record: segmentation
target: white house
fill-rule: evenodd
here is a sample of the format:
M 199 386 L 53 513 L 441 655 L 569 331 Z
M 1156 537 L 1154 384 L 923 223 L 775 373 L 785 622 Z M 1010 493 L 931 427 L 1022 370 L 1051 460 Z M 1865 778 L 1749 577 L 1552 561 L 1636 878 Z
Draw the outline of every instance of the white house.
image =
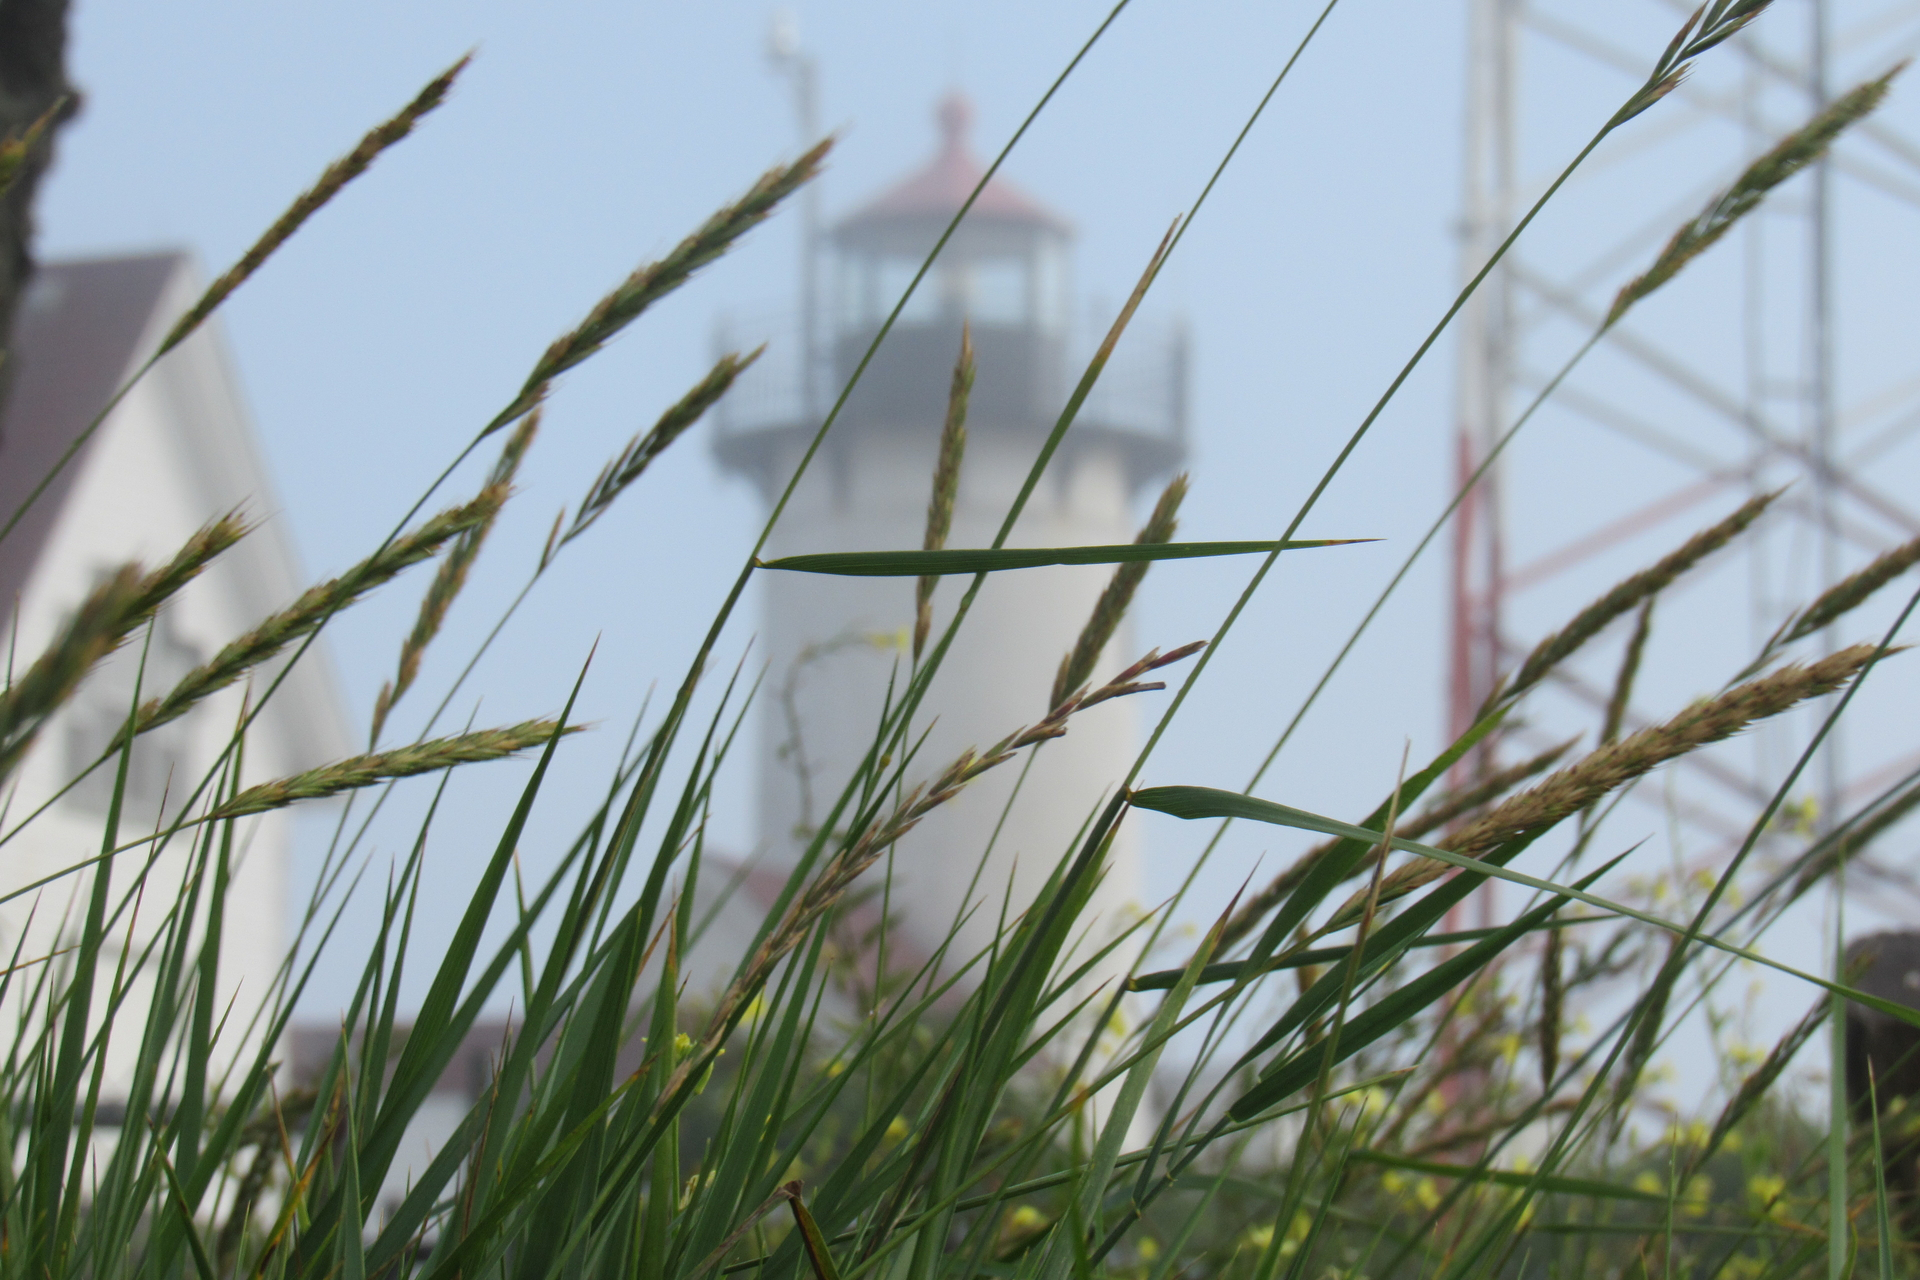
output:
M 142 694 L 155 695 L 306 587 L 216 324 L 210 322 L 136 384 L 0 545 L 0 615 L 13 671 L 24 670 L 100 576 L 129 561 L 160 565 L 205 522 L 238 508 L 257 527 L 165 606 L 153 628 L 98 668 L 48 727 L 6 787 L 0 892 L 10 892 L 98 854 L 113 772 L 101 767 L 37 811 L 98 756 L 127 714 L 143 647 L 147 652 Z M 203 286 L 184 253 L 158 253 L 51 263 L 40 267 L 17 320 L 10 391 L 0 426 L 0 518 L 9 518 L 145 359 Z M 221 969 L 222 1004 L 237 994 L 239 1011 L 265 993 L 288 944 L 289 818 L 271 813 L 252 821 L 230 898 Z M 245 743 L 244 780 L 258 781 L 297 772 L 354 751 L 324 653 L 308 652 L 263 710 Z M 153 828 L 165 795 L 169 817 L 227 745 L 248 691 L 237 685 L 142 739 L 131 764 L 122 838 Z M 37 904 L 23 956 L 41 956 L 78 929 L 90 877 L 73 874 L 0 905 L 0 955 L 10 955 Z M 178 890 L 191 842 L 182 838 L 161 857 L 146 892 L 148 903 Z M 138 1033 L 118 1036 L 109 1054 L 107 1096 L 124 1083 Z M 113 868 L 115 886 L 131 885 L 142 863 L 128 853 Z M 240 1047 L 236 1029 L 220 1056 Z

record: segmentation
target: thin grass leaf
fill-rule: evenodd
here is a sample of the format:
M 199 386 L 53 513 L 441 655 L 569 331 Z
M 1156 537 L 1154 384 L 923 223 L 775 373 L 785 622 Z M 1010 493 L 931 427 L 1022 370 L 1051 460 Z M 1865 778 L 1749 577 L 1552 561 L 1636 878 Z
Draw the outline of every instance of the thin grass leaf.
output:
M 1097 660 L 1117 631 L 1149 566 L 1146 561 L 1132 561 L 1118 565 L 1071 650 L 1062 660 L 1050 695 L 1049 707 L 1058 706 L 1091 678 Z M 1169 545 L 1178 526 L 1177 512 L 1189 489 L 1188 475 L 1180 472 L 1169 481 L 1135 542 L 1140 545 Z
M 389 751 L 360 755 L 275 781 L 251 786 L 213 809 L 208 820 L 222 820 L 281 808 L 302 800 L 322 798 L 396 779 L 499 759 L 548 743 L 561 731 L 557 721 L 533 720 L 509 726 L 424 741 Z M 566 734 L 581 731 L 579 725 L 565 730 Z
M 1261 960 L 1240 960 L 1217 962 L 1206 965 L 1198 981 L 1202 985 L 1216 984 L 1268 973 L 1333 965 L 1349 957 L 1353 947 L 1345 944 L 1293 950 Z M 1497 930 L 1493 927 L 1423 935 L 1407 943 L 1409 949 L 1456 947 L 1492 936 Z M 1128 991 L 1167 990 L 1185 970 L 1176 968 L 1137 975 L 1126 983 Z M 1621 918 L 1610 914 L 1578 917 L 1554 922 L 1553 929 L 1567 928 L 1583 924 L 1608 922 Z
M 633 438 L 623 450 L 603 468 L 582 501 L 571 527 L 558 541 L 553 551 L 580 535 L 608 510 L 616 499 L 643 474 L 650 464 L 697 422 L 729 390 L 738 377 L 764 353 L 764 345 L 743 357 L 736 352 L 723 356 L 703 379 L 664 412 L 650 430 Z M 543 560 L 551 558 L 551 550 Z
M 1374 539 L 1328 539 L 1312 540 L 1096 545 L 1060 548 L 1006 548 L 828 553 L 810 554 L 756 562 L 757 568 L 842 576 L 899 577 L 973 574 L 1062 565 L 1100 565 L 1251 554 L 1350 545 Z
M 1891 1280 L 1894 1275 L 1892 1225 L 1886 1189 L 1884 1159 L 1875 1074 L 1870 1059 L 1868 1063 L 1869 1109 L 1871 1119 L 1872 1155 L 1871 1162 L 1874 1172 L 1875 1202 L 1877 1233 L 1877 1261 L 1880 1280 Z
M 780 1187 L 780 1193 L 789 1203 L 815 1280 L 839 1280 L 839 1272 L 833 1260 L 828 1243 L 805 1203 L 801 1193 L 801 1184 L 797 1180 Z
M 821 141 L 792 163 L 769 170 L 737 201 L 719 210 L 663 258 L 640 267 L 604 297 L 575 328 L 554 341 L 535 364 L 513 401 L 490 421 L 482 435 L 499 430 L 531 410 L 543 398 L 551 381 L 595 354 L 653 304 L 688 281 L 694 274 L 726 253 L 739 238 L 770 216 L 782 201 L 817 176 L 834 139 Z
M 975 378 L 975 364 L 969 324 L 963 324 L 961 346 L 952 377 L 947 410 L 939 442 L 922 550 L 937 551 L 944 549 L 951 526 L 967 439 L 966 422 L 970 394 Z M 938 580 L 934 575 L 922 575 L 917 582 L 913 656 L 918 662 L 932 625 L 932 599 Z
M 1629 1186 L 1594 1179 L 1499 1170 L 1480 1166 L 1464 1166 L 1424 1160 L 1379 1150 L 1360 1148 L 1352 1151 L 1348 1158 L 1354 1161 L 1461 1181 L 1572 1195 L 1660 1204 L 1666 1204 L 1667 1194 L 1645 1191 Z
M 310 189 L 300 195 L 231 268 L 214 281 L 170 330 L 158 349 L 163 355 L 189 336 L 229 295 L 243 283 L 314 214 L 367 169 L 382 152 L 409 135 L 422 118 L 442 104 L 457 77 L 471 61 L 472 54 L 464 56 L 428 84 L 394 116 L 369 132 L 352 151 L 328 167 Z
M 1397 827 L 1396 834 L 1414 840 L 1478 810 L 1520 784 L 1553 766 L 1573 745 L 1573 739 L 1492 774 L 1479 784 L 1444 796 Z M 1245 902 L 1228 927 L 1223 945 L 1229 946 L 1252 932 L 1264 917 L 1305 882 L 1310 873 L 1341 851 L 1344 841 L 1332 839 L 1308 851 Z M 1345 867 L 1343 880 L 1365 873 L 1372 864 L 1371 857 Z
M 1504 690 L 1496 696 L 1512 701 L 1545 678 L 1547 674 L 1618 617 L 1648 600 L 1701 560 L 1727 544 L 1756 520 L 1779 495 L 1779 491 L 1755 496 L 1723 520 L 1698 533 L 1654 565 L 1623 580 L 1575 616 L 1566 626 L 1540 640 Z
M 191 1211 L 175 1170 L 161 1149 L 156 1146 L 153 1158 L 163 1173 L 167 1182 L 169 1204 L 176 1216 L 178 1229 L 183 1232 L 199 1280 L 216 1280 L 216 1274 L 192 1217 Z
M 1398 1028 L 1455 989 L 1525 935 L 1546 923 L 1572 896 L 1564 892 L 1551 897 L 1501 929 L 1397 988 L 1344 1024 L 1332 1055 L 1327 1052 L 1329 1045 L 1316 1038 L 1262 1071 L 1258 1082 L 1235 1099 L 1226 1114 L 1240 1120 L 1268 1109 L 1314 1081 L 1322 1072 L 1329 1056 L 1341 1062 Z M 1584 891 L 1619 862 L 1617 858 L 1576 883 L 1575 889 Z
M 1689 263 L 1723 237 L 1741 218 L 1758 206 L 1768 193 L 1822 156 L 1845 129 L 1870 113 L 1881 104 L 1894 77 L 1906 68 L 1904 61 L 1878 79 L 1869 81 L 1838 97 L 1821 112 L 1750 165 L 1731 186 L 1717 196 L 1696 218 L 1679 228 L 1648 269 L 1621 288 L 1602 323 L 1602 330 L 1611 327 L 1635 304 L 1664 285 Z

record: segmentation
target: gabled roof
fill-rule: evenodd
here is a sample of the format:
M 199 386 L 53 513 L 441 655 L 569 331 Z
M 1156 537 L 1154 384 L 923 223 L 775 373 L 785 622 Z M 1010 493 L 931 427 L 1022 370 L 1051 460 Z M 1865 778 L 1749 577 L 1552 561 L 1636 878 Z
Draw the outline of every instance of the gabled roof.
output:
M 941 148 L 927 165 L 842 221 L 836 230 L 843 232 L 879 222 L 926 218 L 949 219 L 960 210 L 987 170 L 970 145 L 969 135 L 974 113 L 970 100 L 957 90 L 944 98 L 935 111 L 942 137 Z M 997 176 L 983 188 L 968 214 L 968 218 L 1028 223 L 1066 234 L 1071 224 L 1013 184 Z
M 185 265 L 183 255 L 170 253 L 47 264 L 37 270 L 15 321 L 13 348 L 5 359 L 10 387 L 0 421 L 0 527 L 7 521 L 106 405 L 132 370 L 171 276 Z M 8 621 L 92 445 L 90 440 L 0 544 L 0 624 Z
M 198 297 L 203 285 L 187 253 L 164 252 L 42 263 L 24 297 L 6 362 L 11 382 L 0 415 L 0 525 L 7 521 L 157 347 L 170 324 Z M 176 348 L 147 375 L 146 385 L 165 400 L 169 420 L 192 461 L 193 500 L 208 519 L 239 508 L 256 527 L 219 561 L 243 611 L 258 619 L 290 603 L 305 583 L 215 318 Z M 350 753 L 353 743 L 324 645 L 308 652 L 275 695 L 276 713 L 263 718 L 259 728 L 278 737 L 285 758 L 301 769 Z M 0 630 L 7 627 L 91 458 L 111 434 L 106 423 L 59 472 L 0 547 Z

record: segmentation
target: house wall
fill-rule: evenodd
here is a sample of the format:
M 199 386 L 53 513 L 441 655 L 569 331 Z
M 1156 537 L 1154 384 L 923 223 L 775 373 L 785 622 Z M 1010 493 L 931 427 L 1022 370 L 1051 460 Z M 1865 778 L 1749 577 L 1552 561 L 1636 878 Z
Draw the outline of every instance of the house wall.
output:
M 11 647 L 13 669 L 22 670 L 53 640 L 65 619 L 100 576 L 131 560 L 160 565 L 201 525 L 244 501 L 249 519 L 268 523 L 189 585 L 162 611 L 150 643 L 144 632 L 95 671 L 42 735 L 14 778 L 5 830 L 11 830 L 70 781 L 128 709 L 145 647 L 149 668 L 140 696 L 150 697 L 290 598 L 295 574 L 264 485 L 251 449 L 212 333 L 194 339 L 130 392 L 77 461 L 78 474 L 20 599 Z M 215 1060 L 258 1049 L 259 1032 L 249 1026 L 251 1012 L 268 993 L 288 946 L 290 822 L 282 812 L 240 822 L 222 946 L 219 1001 L 228 1019 Z M 241 713 L 246 689 L 237 685 L 215 696 L 137 749 L 121 841 L 154 829 L 162 789 L 171 815 L 220 756 Z M 10 892 L 100 854 L 110 764 L 13 834 L 0 861 L 0 890 Z M 329 703 L 324 672 L 288 682 L 287 696 L 267 708 L 246 743 L 242 785 L 297 771 L 347 751 L 336 706 L 302 717 L 300 704 Z M 34 959 L 69 944 L 79 933 L 93 877 L 75 873 L 0 905 L 0 954 Z M 151 944 L 163 913 L 155 905 L 177 899 L 194 853 L 191 828 L 156 853 L 144 845 L 118 856 L 110 871 L 116 907 L 145 878 L 140 908 L 123 910 L 114 928 L 122 946 Z M 136 984 L 109 1047 L 105 1097 L 125 1096 L 150 986 Z M 4 1016 L 19 1016 L 19 980 Z

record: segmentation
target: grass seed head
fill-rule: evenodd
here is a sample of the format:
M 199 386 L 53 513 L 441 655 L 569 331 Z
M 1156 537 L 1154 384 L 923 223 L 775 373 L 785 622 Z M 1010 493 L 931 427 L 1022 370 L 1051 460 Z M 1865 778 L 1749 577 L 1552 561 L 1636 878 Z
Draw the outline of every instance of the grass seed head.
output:
M 589 358 L 653 304 L 688 281 L 693 274 L 725 254 L 740 237 L 766 219 L 789 196 L 817 176 L 834 140 L 828 137 L 791 164 L 770 169 L 739 200 L 719 210 L 663 258 L 640 267 L 601 300 L 575 328 L 554 341 L 536 363 L 515 399 L 488 424 L 486 432 L 496 431 L 532 409 L 553 379 Z
M 158 350 L 163 353 L 171 349 L 197 329 L 224 300 L 247 279 L 313 215 L 350 182 L 365 172 L 380 153 L 409 135 L 419 120 L 443 103 L 455 80 L 472 59 L 469 53 L 429 83 L 400 112 L 368 133 L 352 151 L 329 166 L 311 188 L 302 193 L 229 270 L 215 280 L 171 329 Z
M 369 743 L 377 743 L 390 711 L 416 680 L 425 650 L 438 633 L 454 600 L 459 596 L 501 508 L 497 506 L 484 519 L 458 535 L 451 550 L 441 562 L 422 601 L 414 626 L 402 646 L 395 678 L 382 686 L 375 705 Z M 512 481 L 539 428 L 540 415 L 537 409 L 521 422 L 508 439 L 489 476 L 487 491 L 510 495 Z
M 464 765 L 500 759 L 549 742 L 560 729 L 557 721 L 533 720 L 510 726 L 424 741 L 390 751 L 360 755 L 286 778 L 244 789 L 209 813 L 210 820 L 228 819 L 283 808 L 301 800 L 323 798 L 383 782 Z M 576 725 L 566 730 L 567 734 L 580 731 Z
M 738 352 L 724 355 L 704 377 L 663 413 L 650 430 L 633 438 L 601 471 L 583 499 L 573 522 L 554 550 L 581 534 L 605 512 L 626 489 L 636 482 L 648 467 L 703 416 L 730 389 L 738 377 L 758 359 L 765 350 L 764 345 L 742 357 Z
M 1873 111 L 1885 97 L 1893 78 L 1905 68 L 1904 62 L 1880 78 L 1861 85 L 1838 98 L 1805 125 L 1752 163 L 1731 186 L 1717 196 L 1699 215 L 1676 231 L 1651 266 L 1620 289 L 1602 324 L 1602 329 L 1613 326 L 1632 306 L 1670 281 L 1689 263 L 1713 245 L 1773 190 L 1820 157 L 1846 128 Z
M 1884 586 L 1920 562 L 1920 537 L 1884 553 L 1864 567 L 1831 587 L 1797 615 L 1788 626 L 1778 644 L 1790 643 L 1815 634 L 1863 603 Z
M 1615 619 L 1661 591 L 1684 572 L 1740 534 L 1760 516 L 1778 495 L 1778 491 L 1753 497 L 1725 519 L 1700 532 L 1656 564 L 1624 580 L 1580 612 L 1566 627 L 1541 639 L 1499 696 L 1509 702 L 1528 690 Z
M 1150 562 L 1138 561 L 1118 564 L 1070 652 L 1061 661 L 1050 696 L 1049 707 L 1058 707 L 1090 679 L 1095 665 L 1121 624 L 1146 573 Z M 1166 485 L 1149 518 L 1134 540 L 1137 545 L 1170 543 L 1178 527 L 1177 513 L 1190 487 L 1188 474 L 1179 472 Z
M 182 679 L 171 692 L 142 706 L 135 733 L 144 732 L 179 717 L 210 695 L 224 689 L 254 667 L 273 658 L 288 645 L 318 629 L 327 619 L 407 568 L 435 554 L 445 543 L 491 520 L 508 494 L 505 485 L 492 485 L 468 502 L 437 514 L 415 530 L 398 537 L 338 577 L 309 589 L 287 608 L 267 618 Z
M 1808 699 L 1839 690 L 1873 658 L 1877 647 L 1863 643 L 1804 666 L 1789 666 L 1738 686 L 1713 699 L 1698 702 L 1661 725 L 1648 727 L 1622 740 L 1598 748 L 1577 763 L 1555 773 L 1538 786 L 1513 797 L 1440 842 L 1442 848 L 1477 860 L 1513 839 L 1533 838 L 1657 767 L 1690 752 L 1735 735 L 1753 723 L 1774 716 Z M 1399 897 L 1451 872 L 1450 866 L 1423 857 L 1398 868 L 1385 879 L 1381 901 Z M 1336 912 L 1328 929 L 1357 918 L 1361 904 L 1357 895 Z
M 960 351 L 953 371 L 947 410 L 940 438 L 922 548 L 931 552 L 943 549 L 950 533 L 967 437 L 966 422 L 970 394 L 975 378 L 975 361 L 969 326 L 963 325 Z M 939 580 L 936 575 L 924 575 L 916 582 L 916 615 L 912 649 L 915 661 L 919 659 L 932 626 L 932 597 Z

